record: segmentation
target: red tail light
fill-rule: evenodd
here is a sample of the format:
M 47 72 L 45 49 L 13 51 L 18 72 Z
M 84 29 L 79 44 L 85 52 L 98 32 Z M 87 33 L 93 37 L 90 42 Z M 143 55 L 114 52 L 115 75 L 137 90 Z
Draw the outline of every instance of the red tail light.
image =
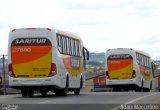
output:
M 13 69 L 12 64 L 9 64 L 8 67 L 9 76 L 16 78 L 14 77 L 16 77 L 13 71 Z
M 137 71 L 133 70 L 132 78 L 135 78 L 136 76 L 136 72 Z
M 51 65 L 51 69 L 49 74 L 48 77 L 51 77 L 57 74 L 56 64 L 52 63 Z
M 109 79 L 110 79 L 108 71 L 106 71 L 106 78 Z
M 15 29 L 14 29 L 10 32 L 15 32 L 17 30 Z
M 49 31 L 51 31 L 51 29 L 49 28 L 46 29 Z
M 35 28 L 26 28 L 26 30 L 33 30 L 37 28 Z

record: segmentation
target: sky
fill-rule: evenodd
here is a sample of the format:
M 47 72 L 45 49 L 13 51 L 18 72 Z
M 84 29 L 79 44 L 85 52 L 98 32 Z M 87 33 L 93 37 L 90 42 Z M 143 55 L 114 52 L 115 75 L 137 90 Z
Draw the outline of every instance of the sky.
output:
M 8 43 L 8 39 L 9 31 L 16 28 L 21 28 L 40 27 L 58 29 L 75 33 L 79 35 L 82 39 L 86 48 L 91 52 L 95 52 L 97 53 L 102 52 L 106 52 L 107 49 L 116 48 L 132 48 L 140 50 L 149 53 L 153 59 L 160 58 L 160 0 L 0 0 L 0 54 L 7 54 Z

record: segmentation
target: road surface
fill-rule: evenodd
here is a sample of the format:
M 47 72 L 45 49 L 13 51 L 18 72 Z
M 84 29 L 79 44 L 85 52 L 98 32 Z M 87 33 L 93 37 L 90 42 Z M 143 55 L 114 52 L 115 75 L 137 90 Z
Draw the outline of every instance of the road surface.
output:
M 132 110 L 140 109 L 139 106 L 142 106 L 142 108 L 150 108 L 150 106 L 154 107 L 154 109 L 152 110 L 160 110 L 160 93 L 158 92 L 142 92 L 144 93 L 138 92 L 83 92 L 79 95 L 74 95 L 73 93 L 69 93 L 68 96 L 64 97 L 60 96 L 55 96 L 54 94 L 50 93 L 46 96 L 45 97 L 40 95 L 41 94 L 35 94 L 34 97 L 23 97 L 22 98 L 20 94 L 6 95 L 1 95 L 0 97 L 0 101 L 1 107 L 0 105 L 0 110 L 115 110 L 119 109 L 120 110 L 125 110 L 129 107 Z M 7 109 L 7 108 L 11 108 L 12 109 Z

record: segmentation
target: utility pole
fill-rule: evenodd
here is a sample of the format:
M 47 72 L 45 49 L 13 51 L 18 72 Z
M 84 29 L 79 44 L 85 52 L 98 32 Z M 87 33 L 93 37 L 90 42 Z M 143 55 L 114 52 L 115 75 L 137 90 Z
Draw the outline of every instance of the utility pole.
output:
M 4 95 L 6 95 L 6 79 L 5 66 L 5 56 L 8 56 L 3 54 L 3 83 L 4 91 Z

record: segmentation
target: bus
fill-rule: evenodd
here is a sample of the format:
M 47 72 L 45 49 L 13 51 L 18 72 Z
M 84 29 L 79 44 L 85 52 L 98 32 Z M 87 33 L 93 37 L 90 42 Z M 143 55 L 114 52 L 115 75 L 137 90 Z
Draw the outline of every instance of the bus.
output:
M 154 66 L 153 69 L 153 75 L 156 80 L 157 84 L 156 82 L 157 85 L 156 86 L 158 91 L 160 92 L 160 60 L 158 59 L 154 60 L 153 61 Z
M 20 90 L 23 97 L 27 96 L 32 97 L 35 91 L 39 91 L 43 95 L 47 95 L 47 92 L 52 91 L 56 94 L 54 95 L 66 96 L 69 91 L 73 91 L 75 95 L 80 95 L 80 89 L 85 86 L 85 66 L 86 62 L 89 58 L 89 52 L 83 45 L 82 39 L 78 35 L 73 33 L 55 29 L 45 28 L 21 28 L 19 29 L 15 29 L 11 30 L 9 34 L 8 47 L 8 63 L 9 85 L 12 88 Z
M 136 50 L 137 49 L 127 48 L 116 48 L 114 49 L 108 49 L 105 56 L 105 64 L 106 78 L 106 82 L 109 87 L 112 87 L 113 91 L 120 91 L 122 90 L 127 91 L 131 90 L 140 91 L 150 91 L 152 88 L 152 81 L 153 77 L 152 68 L 152 63 L 150 55 L 144 52 Z

